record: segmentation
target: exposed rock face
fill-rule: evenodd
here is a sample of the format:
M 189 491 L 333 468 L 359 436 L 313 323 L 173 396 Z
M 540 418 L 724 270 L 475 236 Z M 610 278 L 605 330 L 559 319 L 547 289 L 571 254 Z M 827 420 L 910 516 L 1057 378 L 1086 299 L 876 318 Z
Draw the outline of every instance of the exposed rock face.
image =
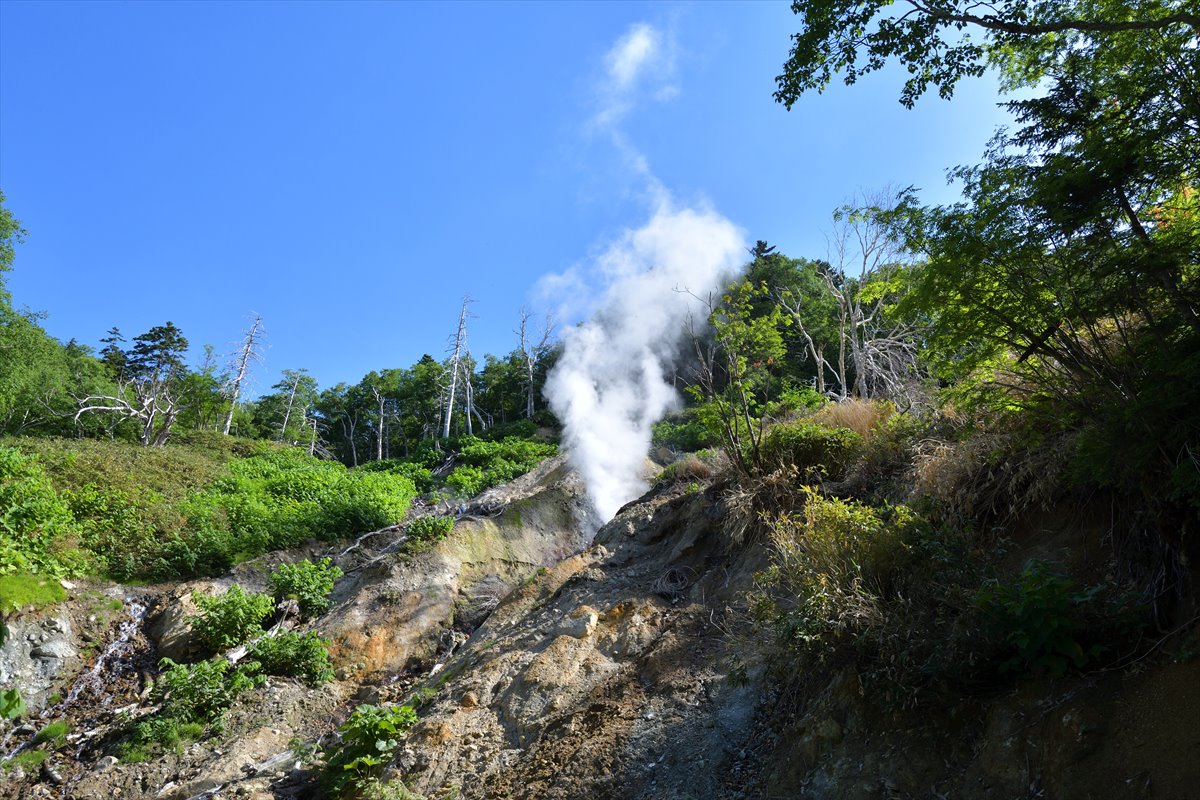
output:
M 315 627 L 332 642 L 339 680 L 316 690 L 275 677 L 237 702 L 222 733 L 142 764 L 114 764 L 100 741 L 120 725 L 116 707 L 100 717 L 108 727 L 71 733 L 76 762 L 54 762 L 67 777 L 59 789 L 33 775 L 0 783 L 0 798 L 41 795 L 79 798 L 320 797 L 313 775 L 292 754 L 293 738 L 311 746 L 330 734 L 359 703 L 401 702 L 419 684 L 435 693 L 395 756 L 387 775 L 430 798 L 452 787 L 464 798 L 735 800 L 783 797 L 855 800 L 926 798 L 1100 797 L 1133 800 L 1190 799 L 1200 784 L 1200 661 L 1146 661 L 1133 670 L 1016 683 L 1004 691 L 893 713 L 871 702 L 873 688 L 856 674 L 831 669 L 783 684 L 755 669 L 764 632 L 750 629 L 744 595 L 770 559 L 762 545 L 728 546 L 722 528 L 725 511 L 719 487 L 691 493 L 681 487 L 655 492 L 628 506 L 589 543 L 575 521 L 583 512 L 583 488 L 559 458 L 473 504 L 450 537 L 418 555 L 399 556 L 397 533 L 382 533 L 340 560 L 347 574 L 335 590 L 335 606 Z M 166 653 L 188 654 L 190 590 L 220 591 L 223 582 L 179 587 L 167 595 L 150 630 Z M 63 621 L 24 620 L 16 663 L 69 662 Z M 239 566 L 237 581 L 261 592 L 271 561 Z M 127 675 L 117 705 L 138 698 L 138 680 Z M 735 656 L 751 671 L 730 680 Z
M 155 644 L 160 658 L 167 658 L 180 663 L 190 660 L 198 655 L 201 647 L 199 636 L 187 620 L 200 614 L 199 608 L 193 599 L 193 592 L 212 595 L 228 590 L 230 582 L 208 581 L 194 581 L 180 585 L 158 599 L 155 613 L 151 616 L 145 634 Z
M 69 613 L 61 607 L 52 613 L 18 618 L 8 623 L 9 636 L 0 648 L 0 688 L 18 687 L 30 712 L 40 712 L 46 704 L 47 698 L 66 676 L 78 669 L 82 662 L 79 652 L 81 644 Z
M 722 674 L 729 644 L 716 625 L 740 580 L 728 581 L 731 574 L 750 576 L 762 557 L 723 558 L 716 506 L 706 496 L 667 494 L 633 506 L 598 534 L 594 547 L 555 566 L 505 600 L 446 669 L 454 674 L 438 699 L 411 734 L 397 764 L 417 790 L 431 795 L 449 786 L 459 786 L 462 797 L 616 798 L 621 797 L 717 797 L 723 793 L 731 757 L 748 738 L 757 700 L 755 690 L 730 686 Z M 662 593 L 662 576 L 672 569 L 690 577 Z

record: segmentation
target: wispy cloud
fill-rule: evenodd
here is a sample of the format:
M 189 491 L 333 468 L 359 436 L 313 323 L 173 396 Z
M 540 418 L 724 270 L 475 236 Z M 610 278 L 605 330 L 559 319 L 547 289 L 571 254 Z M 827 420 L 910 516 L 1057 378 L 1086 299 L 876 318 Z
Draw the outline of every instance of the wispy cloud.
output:
M 662 52 L 662 35 L 656 28 L 644 23 L 634 25 L 613 47 L 606 56 L 606 61 L 609 77 L 617 89 L 626 90 L 631 87 L 639 75 L 647 65 L 660 59 Z
M 676 48 L 671 34 L 647 23 L 637 23 L 621 36 L 607 53 L 604 60 L 605 68 L 604 78 L 597 88 L 599 99 L 597 111 L 590 121 L 591 128 L 619 135 L 617 125 L 645 96 L 661 102 L 674 98 L 680 92 L 676 82 Z

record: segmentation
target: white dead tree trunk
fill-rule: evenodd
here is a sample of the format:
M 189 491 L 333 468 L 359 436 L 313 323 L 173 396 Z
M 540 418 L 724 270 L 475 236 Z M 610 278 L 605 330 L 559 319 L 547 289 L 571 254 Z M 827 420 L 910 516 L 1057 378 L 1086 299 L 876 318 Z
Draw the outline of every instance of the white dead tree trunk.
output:
M 79 407 L 74 416 L 76 423 L 85 413 L 106 412 L 111 413 L 122 419 L 132 419 L 142 423 L 138 441 L 144 446 L 160 446 L 166 443 L 173 424 L 182 407 L 178 401 L 171 393 L 165 381 L 146 379 L 119 383 L 116 396 L 90 395 L 79 400 Z
M 468 434 L 473 434 L 473 416 L 479 418 L 482 427 L 486 427 L 482 418 L 474 407 L 471 360 L 467 346 L 467 327 L 466 322 L 469 315 L 468 308 L 472 301 L 468 296 L 464 296 L 457 331 L 453 339 L 452 351 L 450 359 L 450 383 L 445 402 L 442 433 L 443 438 L 449 438 L 454 408 L 460 389 L 460 372 L 461 374 L 461 389 L 463 396 Z
M 384 456 L 385 420 L 386 402 L 386 398 L 379 390 L 377 386 L 372 385 L 371 390 L 377 405 L 378 421 L 376 435 L 376 460 L 383 460 Z
M 236 362 L 235 375 L 229 391 L 230 406 L 225 419 L 223 429 L 224 435 L 229 435 L 236 407 L 244 382 L 248 375 L 249 366 L 252 361 L 262 362 L 260 347 L 262 337 L 265 333 L 262 328 L 262 316 L 256 314 L 249 330 L 245 332 L 242 344 L 235 358 Z
M 531 312 L 523 306 L 520 311 L 520 321 L 518 333 L 520 338 L 520 346 L 524 360 L 526 391 L 526 418 L 532 418 L 536 399 L 535 384 L 536 369 L 544 351 L 551 338 L 554 326 L 552 316 L 547 314 L 536 345 L 529 329 Z
M 301 376 L 297 373 L 294 377 L 291 387 L 280 432 L 280 441 L 282 442 L 286 436 L 286 432 L 292 411 Z
M 838 375 L 837 369 L 830 365 L 824 355 L 825 342 L 816 342 L 805 322 L 806 313 L 802 306 L 802 300 L 788 292 L 772 292 L 772 296 L 781 308 L 791 316 L 799 331 L 804 339 L 809 354 L 813 359 L 816 366 L 816 391 L 822 395 L 826 395 L 826 368 Z
M 916 365 L 916 347 L 912 331 L 906 326 L 888 322 L 885 318 L 885 305 L 888 293 L 883 287 L 900 267 L 903 253 L 897 240 L 879 219 L 879 215 L 894 205 L 894 195 L 887 190 L 879 195 L 863 199 L 858 208 L 844 207 L 835 212 L 829 267 L 818 270 L 836 304 L 838 316 L 838 362 L 836 367 L 823 360 L 834 372 L 839 385 L 838 400 L 844 400 L 852 393 L 863 400 L 882 395 L 894 397 L 902 391 L 906 378 L 913 375 Z M 792 308 L 785 307 L 797 322 L 802 321 Z M 868 291 L 873 284 L 877 291 Z M 852 385 L 849 369 L 853 370 Z

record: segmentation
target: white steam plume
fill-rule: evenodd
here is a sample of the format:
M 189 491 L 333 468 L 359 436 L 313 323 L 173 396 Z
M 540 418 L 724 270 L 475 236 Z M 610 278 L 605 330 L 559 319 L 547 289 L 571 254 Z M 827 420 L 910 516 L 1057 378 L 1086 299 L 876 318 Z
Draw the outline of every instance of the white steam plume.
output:
M 651 427 L 678 403 L 678 394 L 666 379 L 679 354 L 682 333 L 689 314 L 702 320 L 707 310 L 693 295 L 703 297 L 721 287 L 739 267 L 744 255 L 742 232 L 727 219 L 708 209 L 675 208 L 669 199 L 660 194 L 656 211 L 645 226 L 625 233 L 594 264 L 609 283 L 597 310 L 589 321 L 565 332 L 563 353 L 548 378 L 545 393 L 554 411 L 564 425 L 564 437 L 569 458 L 582 475 L 599 523 L 609 521 L 620 507 L 646 490 L 641 474 L 651 440 Z
M 666 379 L 678 357 L 684 326 L 690 315 L 702 320 L 707 310 L 697 298 L 718 290 L 735 273 L 743 258 L 743 236 L 735 225 L 711 209 L 678 207 L 652 171 L 645 156 L 629 142 L 620 126 L 642 98 L 664 103 L 676 96 L 676 46 L 670 32 L 639 22 L 618 39 L 605 57 L 603 81 L 597 86 L 595 114 L 587 121 L 587 132 L 606 134 L 630 171 L 643 181 L 653 212 L 647 224 L 624 233 L 591 264 L 542 278 L 540 289 L 544 295 L 558 295 L 569 319 L 585 297 L 592 312 L 590 320 L 564 333 L 562 354 L 548 377 L 544 393 L 564 426 L 565 448 L 573 466 L 583 475 L 595 514 L 594 527 L 612 518 L 622 505 L 646 491 L 641 475 L 651 440 L 651 427 L 679 402 L 678 394 Z

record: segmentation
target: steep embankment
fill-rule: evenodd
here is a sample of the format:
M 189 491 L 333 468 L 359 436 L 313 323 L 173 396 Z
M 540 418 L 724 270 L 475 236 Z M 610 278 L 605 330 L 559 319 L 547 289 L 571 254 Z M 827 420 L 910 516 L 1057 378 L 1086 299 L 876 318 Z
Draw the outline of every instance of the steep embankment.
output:
M 782 683 L 756 668 L 765 639 L 750 627 L 744 596 L 771 557 L 763 545 L 729 545 L 723 487 L 667 486 L 629 505 L 587 545 L 574 522 L 583 502 L 581 483 L 559 458 L 474 502 L 449 538 L 422 552 L 400 556 L 395 532 L 381 532 L 337 553 L 347 575 L 338 583 L 334 607 L 316 626 L 332 643 L 339 680 L 316 690 L 276 677 L 239 699 L 220 735 L 149 762 L 116 764 L 105 755 L 119 726 L 112 710 L 138 702 L 137 666 L 151 659 L 151 642 L 136 640 L 105 672 L 108 707 L 98 696 L 86 709 L 60 706 L 43 719 L 65 716 L 74 722 L 66 747 L 53 757 L 54 772 L 31 770 L 4 783 L 3 796 L 187 798 L 319 796 L 315 770 L 304 763 L 303 752 L 329 736 L 355 705 L 421 698 L 420 719 L 398 749 L 385 777 L 429 797 L 496 798 L 1121 798 L 1188 799 L 1199 784 L 1200 661 L 1189 659 L 1187 645 L 1174 640 L 1134 663 L 1058 678 L 1028 678 L 900 711 L 882 710 L 875 689 L 851 670 L 823 670 Z M 167 651 L 186 652 L 188 631 L 181 621 L 188 586 L 157 597 L 148 631 Z M 253 588 L 280 553 L 238 569 L 236 580 Z M 1039 542 L 1077 535 L 1078 518 L 1036 537 Z M 751 664 L 747 675 L 730 667 Z
M 926 797 L 1189 798 L 1199 783 L 1200 662 L 1161 656 L 1116 670 L 1037 680 L 897 712 L 881 711 L 870 687 L 848 670 L 798 680 L 786 689 L 771 681 L 730 681 L 731 655 L 753 664 L 757 641 L 745 627 L 744 595 L 767 556 L 757 545 L 730 554 L 721 531 L 724 511 L 717 491 L 698 493 L 677 488 L 633 503 L 600 532 L 592 549 L 561 564 L 506 600 L 446 667 L 449 677 L 396 761 L 396 771 L 411 787 L 432 795 L 457 786 L 463 798 L 771 798 L 913 798 Z
M 454 533 L 444 541 L 412 547 L 399 528 L 385 529 L 328 552 L 317 546 L 266 556 L 244 564 L 223 579 L 141 589 L 84 585 L 72 587 L 72 599 L 52 610 L 24 616 L 0 652 L 0 670 L 29 688 L 30 721 L 6 733 L 3 756 L 12 759 L 0 796 L 21 798 L 34 791 L 66 797 L 106 796 L 188 798 L 215 791 L 258 786 L 285 775 L 285 785 L 273 791 L 304 796 L 312 792 L 309 772 L 297 769 L 291 746 L 310 746 L 329 734 L 359 701 L 403 700 L 412 684 L 467 637 L 460 629 L 478 622 L 519 582 L 577 551 L 586 544 L 576 520 L 583 512 L 583 486 L 561 459 L 552 459 L 508 485 L 488 491 L 458 512 Z M 231 711 L 220 737 L 184 745 L 145 763 L 119 763 L 109 754 L 130 720 L 144 717 L 153 707 L 147 702 L 151 668 L 160 656 L 184 661 L 197 653 L 196 634 L 186 620 L 196 611 L 191 592 L 218 592 L 235 582 L 249 590 L 266 590 L 266 576 L 277 563 L 330 554 L 345 572 L 333 595 L 334 607 L 312 626 L 330 641 L 338 680 L 315 689 L 289 679 L 274 678 L 243 696 Z M 45 747 L 34 750 L 37 731 L 55 719 L 69 724 L 63 745 L 41 762 Z M 99 603 L 108 610 L 101 621 L 91 609 Z

